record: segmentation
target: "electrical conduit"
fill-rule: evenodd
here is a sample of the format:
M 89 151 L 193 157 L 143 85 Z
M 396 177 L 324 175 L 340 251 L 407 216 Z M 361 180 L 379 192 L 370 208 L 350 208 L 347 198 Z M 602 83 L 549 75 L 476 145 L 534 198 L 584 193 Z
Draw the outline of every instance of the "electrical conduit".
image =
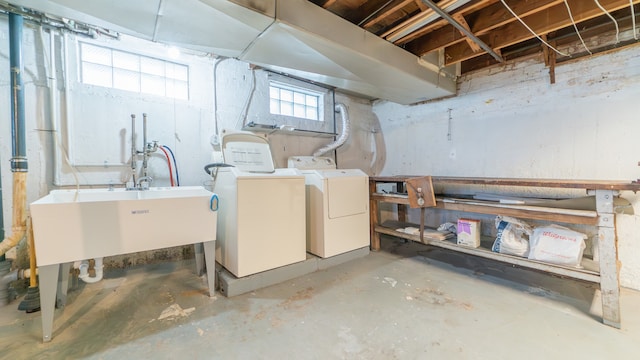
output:
M 18 244 L 24 237 L 26 233 L 26 183 L 28 166 L 26 156 L 24 105 L 24 88 L 21 76 L 23 72 L 22 51 L 22 39 L 23 19 L 21 15 L 10 13 L 9 18 L 11 88 L 12 92 L 11 105 L 12 127 L 12 149 L 11 170 L 13 174 L 13 203 L 12 234 L 0 243 L 0 255 L 4 255 L 9 250 Z
M 343 103 L 336 103 L 335 110 L 341 114 L 342 126 L 342 131 L 340 135 L 336 141 L 325 146 L 315 151 L 313 154 L 314 157 L 318 157 L 323 155 L 330 151 L 332 151 L 336 149 L 345 143 L 348 138 L 350 134 L 350 123 L 346 107 Z

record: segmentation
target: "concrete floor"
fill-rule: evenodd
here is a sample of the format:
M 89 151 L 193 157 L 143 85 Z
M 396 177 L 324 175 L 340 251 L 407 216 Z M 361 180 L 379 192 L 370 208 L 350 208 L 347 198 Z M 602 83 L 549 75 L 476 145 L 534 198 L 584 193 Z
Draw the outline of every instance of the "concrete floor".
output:
M 357 260 L 250 293 L 232 298 L 205 296 L 205 280 L 194 275 L 192 262 L 169 263 L 107 273 L 106 279 L 96 284 L 81 284 L 70 291 L 67 307 L 56 311 L 52 343 L 41 343 L 40 313 L 26 314 L 17 310 L 17 301 L 0 309 L 0 356 L 15 359 L 119 359 L 143 358 L 164 359 L 457 359 L 636 359 L 640 335 L 640 292 L 622 290 L 622 330 L 617 330 L 599 323 L 599 293 L 591 284 L 560 279 L 542 274 L 422 245 L 384 238 L 383 250 Z M 161 319 L 161 314 L 168 308 L 172 316 Z

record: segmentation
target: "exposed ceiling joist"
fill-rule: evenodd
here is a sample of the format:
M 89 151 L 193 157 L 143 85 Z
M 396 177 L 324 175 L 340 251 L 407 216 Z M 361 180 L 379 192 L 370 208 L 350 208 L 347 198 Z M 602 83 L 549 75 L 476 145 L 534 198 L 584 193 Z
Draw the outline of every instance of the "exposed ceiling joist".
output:
M 424 36 L 417 40 L 407 44 L 407 49 L 412 52 L 418 54 L 424 54 L 438 49 L 442 49 L 460 42 L 464 40 L 464 36 L 457 32 L 453 25 L 447 25 Z M 499 2 L 476 12 L 473 16 L 474 20 L 468 20 L 471 22 L 470 29 L 475 35 L 481 35 L 506 24 L 517 21 L 505 7 Z M 516 13 L 523 17 L 533 14 L 538 11 L 546 9 L 554 5 L 563 4 L 563 0 L 539 0 L 516 3 L 512 8 Z
M 475 36 L 468 28 L 461 24 L 453 18 L 447 13 L 430 0 L 422 0 L 424 4 L 431 8 L 432 10 L 450 23 L 457 29 L 463 33 L 476 44 L 481 48 L 488 53 L 498 61 L 502 62 L 504 61 L 501 56 L 494 51 L 489 45 L 482 40 Z M 477 51 L 475 46 L 470 46 L 467 44 L 472 51 Z
M 566 0 L 577 26 L 572 23 L 564 0 L 431 0 L 467 30 L 470 35 L 463 32 L 448 22 L 419 0 L 337 0 L 327 9 L 386 40 L 420 57 L 428 58 L 441 57 L 443 67 L 462 63 L 462 69 L 476 69 L 496 63 L 488 57 L 485 49 L 478 49 L 479 45 L 473 40 L 473 35 L 498 55 L 508 54 L 510 59 L 542 50 L 535 37 L 552 32 L 559 31 L 569 37 L 560 44 L 566 47 L 570 42 L 579 41 L 576 31 L 593 28 L 594 24 L 598 26 L 598 30 L 588 32 L 591 42 L 599 42 L 595 37 L 612 29 L 612 21 L 596 4 L 594 0 Z M 640 0 L 598 0 L 608 12 L 615 12 L 614 17 L 634 19 L 640 25 Z M 621 21 L 621 31 L 626 31 L 624 36 L 629 37 L 629 30 L 633 25 Z M 328 0 L 308 0 L 319 5 L 327 4 Z M 510 12 L 509 8 L 524 21 L 526 27 Z M 634 37 L 638 44 L 638 25 Z M 629 44 L 635 41 L 627 39 L 625 43 Z M 571 51 L 577 53 L 574 46 Z
M 523 19 L 534 32 L 539 35 L 545 34 L 572 25 L 571 21 L 569 18 L 564 4 L 560 4 L 528 16 Z M 496 29 L 489 34 L 479 36 L 480 39 L 484 41 L 493 49 L 500 49 L 536 37 L 518 22 L 511 22 Z M 585 21 L 602 15 L 602 12 L 594 2 L 581 0 L 567 0 L 572 11 L 574 20 L 577 22 Z M 464 42 L 460 42 L 445 48 L 445 60 L 447 65 L 454 64 L 481 55 L 475 52 Z M 629 0 L 599 0 L 601 5 L 610 12 L 629 6 Z

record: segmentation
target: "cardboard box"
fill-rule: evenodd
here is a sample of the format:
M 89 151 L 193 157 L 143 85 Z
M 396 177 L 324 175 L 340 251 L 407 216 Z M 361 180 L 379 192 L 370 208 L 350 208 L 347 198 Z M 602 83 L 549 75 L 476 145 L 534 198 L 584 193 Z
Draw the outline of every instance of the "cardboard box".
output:
M 481 223 L 480 220 L 473 219 L 459 218 L 457 224 L 457 244 L 460 245 L 476 248 L 480 246 L 480 234 L 481 232 L 480 227 Z

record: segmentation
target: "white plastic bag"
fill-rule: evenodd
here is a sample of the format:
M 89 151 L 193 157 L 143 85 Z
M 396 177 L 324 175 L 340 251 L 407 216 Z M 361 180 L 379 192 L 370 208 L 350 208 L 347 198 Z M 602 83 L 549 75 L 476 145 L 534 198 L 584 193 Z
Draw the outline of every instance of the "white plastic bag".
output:
M 528 258 L 530 259 L 568 266 L 580 267 L 581 262 L 584 250 L 586 246 L 585 243 L 586 235 L 582 233 L 557 225 L 550 225 L 548 226 L 535 228 L 532 236 L 530 240 L 531 249 Z
M 492 247 L 492 251 L 500 253 L 525 257 L 527 256 L 529 249 L 528 237 L 533 233 L 531 226 L 524 222 L 516 218 L 500 215 L 496 217 L 495 222 L 497 230 L 497 235 Z

